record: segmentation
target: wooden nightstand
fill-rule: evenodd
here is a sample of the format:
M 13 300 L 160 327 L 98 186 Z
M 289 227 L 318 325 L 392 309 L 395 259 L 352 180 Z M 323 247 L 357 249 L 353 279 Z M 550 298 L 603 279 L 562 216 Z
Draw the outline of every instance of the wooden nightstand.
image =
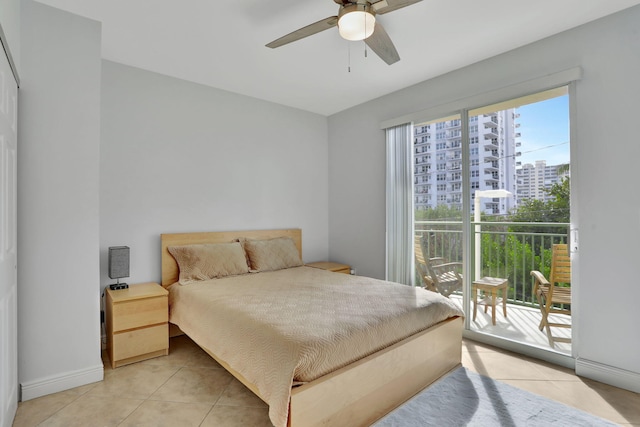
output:
M 107 347 L 110 360 L 113 368 L 127 364 L 151 358 L 168 354 L 169 345 L 168 330 L 168 291 L 155 282 L 130 285 L 128 289 L 114 290 L 106 288 L 106 313 Z
M 306 264 L 305 265 L 310 267 L 322 269 L 345 274 L 351 274 L 351 267 L 348 265 L 339 263 L 331 262 L 315 262 Z

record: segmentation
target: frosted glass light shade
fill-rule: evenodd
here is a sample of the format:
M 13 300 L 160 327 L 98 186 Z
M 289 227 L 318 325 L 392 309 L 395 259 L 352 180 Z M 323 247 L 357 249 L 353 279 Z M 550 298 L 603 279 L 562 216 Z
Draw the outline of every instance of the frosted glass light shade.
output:
M 375 16 L 367 11 L 360 11 L 354 10 L 343 15 L 339 18 L 338 25 L 340 35 L 347 40 L 354 41 L 363 40 L 369 37 L 373 33 L 375 25 Z

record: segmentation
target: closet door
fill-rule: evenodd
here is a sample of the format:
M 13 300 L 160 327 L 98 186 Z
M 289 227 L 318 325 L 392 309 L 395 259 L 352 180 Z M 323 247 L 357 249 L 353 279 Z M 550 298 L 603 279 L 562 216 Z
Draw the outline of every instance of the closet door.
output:
M 18 391 L 17 366 L 17 249 L 16 245 L 17 235 L 16 195 L 17 165 L 17 85 L 4 51 L 0 50 L 0 243 L 0 427 L 11 427 L 17 409 Z

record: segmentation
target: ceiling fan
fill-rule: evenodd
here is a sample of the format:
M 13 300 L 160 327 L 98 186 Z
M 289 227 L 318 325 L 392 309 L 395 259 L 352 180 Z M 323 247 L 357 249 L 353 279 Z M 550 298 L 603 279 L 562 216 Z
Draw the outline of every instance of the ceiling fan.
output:
M 375 16 L 393 11 L 421 1 L 423 0 L 333 0 L 340 5 L 338 15 L 329 17 L 292 32 L 267 44 L 266 47 L 276 48 L 337 26 L 342 37 L 348 40 L 362 40 L 383 60 L 390 65 L 400 60 L 399 54 L 390 38 L 380 23 L 376 21 Z

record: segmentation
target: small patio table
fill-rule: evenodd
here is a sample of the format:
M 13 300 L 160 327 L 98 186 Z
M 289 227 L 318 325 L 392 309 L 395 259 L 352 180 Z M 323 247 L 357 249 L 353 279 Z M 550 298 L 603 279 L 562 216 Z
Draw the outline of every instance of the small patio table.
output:
M 507 301 L 508 281 L 507 279 L 491 277 L 482 277 L 482 278 L 472 282 L 472 290 L 474 297 L 474 307 L 473 320 L 476 321 L 477 309 L 477 305 L 485 305 L 485 314 L 487 311 L 489 303 L 492 308 L 492 324 L 496 325 L 496 304 L 500 300 L 497 296 L 498 290 L 501 290 L 501 297 L 503 308 L 503 315 L 507 318 Z M 484 295 L 482 299 L 478 302 L 478 291 L 483 291 Z M 486 296 L 488 292 L 490 296 Z

